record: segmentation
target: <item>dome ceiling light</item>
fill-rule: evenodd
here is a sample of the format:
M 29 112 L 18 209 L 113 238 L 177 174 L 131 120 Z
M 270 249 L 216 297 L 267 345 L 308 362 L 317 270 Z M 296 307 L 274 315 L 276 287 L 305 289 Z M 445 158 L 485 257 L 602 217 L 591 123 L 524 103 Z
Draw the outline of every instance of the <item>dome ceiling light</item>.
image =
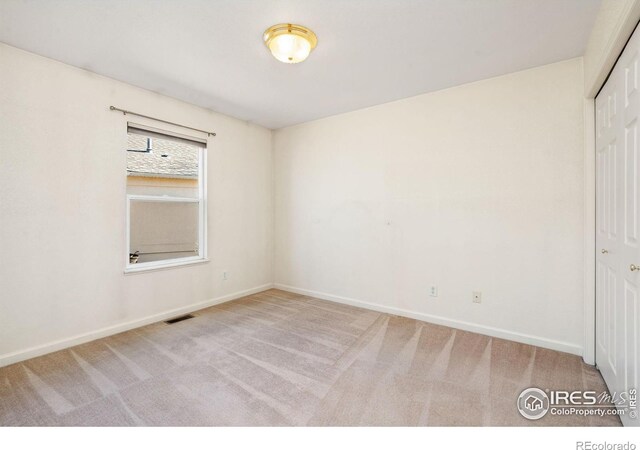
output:
M 304 61 L 317 44 L 317 37 L 311 30 L 301 25 L 284 23 L 272 26 L 265 31 L 263 37 L 265 44 L 269 49 L 274 57 L 281 62 L 292 64 Z

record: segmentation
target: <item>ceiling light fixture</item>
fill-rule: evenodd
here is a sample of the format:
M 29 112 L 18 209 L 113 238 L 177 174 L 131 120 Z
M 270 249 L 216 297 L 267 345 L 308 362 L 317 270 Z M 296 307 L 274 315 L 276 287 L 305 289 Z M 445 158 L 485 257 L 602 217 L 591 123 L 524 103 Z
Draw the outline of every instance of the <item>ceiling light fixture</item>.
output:
M 265 43 L 275 58 L 282 62 L 292 64 L 304 61 L 317 44 L 317 36 L 309 29 L 300 25 L 284 23 L 272 26 L 265 31 L 263 37 Z

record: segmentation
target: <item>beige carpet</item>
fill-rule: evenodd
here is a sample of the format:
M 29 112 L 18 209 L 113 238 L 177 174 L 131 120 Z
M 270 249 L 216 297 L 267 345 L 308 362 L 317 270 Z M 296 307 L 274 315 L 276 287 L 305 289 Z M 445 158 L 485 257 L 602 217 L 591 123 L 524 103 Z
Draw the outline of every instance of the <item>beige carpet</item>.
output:
M 551 417 L 534 422 L 521 418 L 516 409 L 516 398 L 524 387 L 606 390 L 598 371 L 582 363 L 579 357 L 398 317 L 275 290 L 271 290 L 194 313 L 197 317 L 171 325 L 158 323 L 0 369 L 0 425 L 170 425 L 183 426 L 232 425 L 619 425 L 618 418 Z

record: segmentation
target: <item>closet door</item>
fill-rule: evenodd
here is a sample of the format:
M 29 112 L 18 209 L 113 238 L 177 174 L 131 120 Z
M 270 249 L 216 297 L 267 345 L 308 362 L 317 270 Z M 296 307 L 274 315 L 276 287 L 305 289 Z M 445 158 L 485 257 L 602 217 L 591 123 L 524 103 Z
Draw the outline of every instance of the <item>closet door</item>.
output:
M 640 102 L 638 88 L 638 71 L 640 44 L 640 33 L 636 32 L 632 37 L 602 90 L 596 99 L 596 246 L 596 362 L 612 394 L 626 392 L 638 388 L 638 364 L 640 353 L 638 327 L 640 320 L 639 299 L 640 295 L 639 188 L 638 122 L 640 114 Z M 621 416 L 624 425 L 639 425 L 640 421 L 627 413 Z

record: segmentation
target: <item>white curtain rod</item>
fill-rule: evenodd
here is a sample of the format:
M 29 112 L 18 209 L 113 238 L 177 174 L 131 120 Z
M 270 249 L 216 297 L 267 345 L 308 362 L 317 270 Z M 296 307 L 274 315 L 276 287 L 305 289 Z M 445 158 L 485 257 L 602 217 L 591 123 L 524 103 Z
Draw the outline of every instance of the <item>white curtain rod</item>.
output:
M 209 136 L 216 136 L 217 133 L 204 130 L 183 125 L 173 122 L 165 120 L 152 117 L 134 112 L 115 107 L 116 106 L 110 106 L 110 110 L 122 112 L 125 116 L 127 114 L 149 119 L 176 126 L 191 130 L 200 132 L 205 133 Z

